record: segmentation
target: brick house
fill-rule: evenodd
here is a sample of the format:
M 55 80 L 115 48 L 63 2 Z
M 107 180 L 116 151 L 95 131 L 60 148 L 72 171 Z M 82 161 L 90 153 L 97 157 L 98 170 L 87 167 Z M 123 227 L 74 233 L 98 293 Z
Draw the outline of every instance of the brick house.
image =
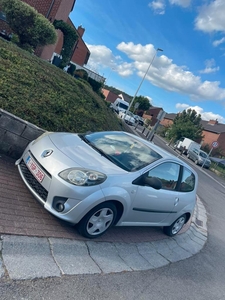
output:
M 105 101 L 112 103 L 114 103 L 114 101 L 118 98 L 120 97 L 118 95 L 114 93 L 109 90 L 102 88 L 102 92 L 105 97 Z
M 153 126 L 155 125 L 158 120 L 157 117 L 158 116 L 160 111 L 163 110 L 161 107 L 150 107 L 149 110 L 145 111 L 143 115 L 143 118 L 146 119 L 151 120 L 151 121 L 150 125 Z
M 204 145 L 208 144 L 210 148 L 212 144 L 212 143 L 216 141 L 218 142 L 220 150 L 221 149 L 225 154 L 225 124 L 220 123 L 216 120 L 208 120 L 210 121 L 201 120 L 201 123 L 203 127 L 203 135 L 202 144 Z M 162 125 L 166 127 L 167 127 L 171 126 L 176 115 L 175 113 L 169 113 L 171 114 L 166 114 L 164 118 L 160 123 Z
M 165 119 L 161 120 L 160 124 L 165 127 L 170 127 L 173 123 L 173 121 L 176 116 L 176 114 L 174 113 L 169 113 L 169 114 L 167 113 L 164 118 Z
M 90 56 L 90 52 L 88 48 L 84 42 L 82 38 L 84 33 L 84 29 L 80 26 L 76 29 L 73 24 L 69 17 L 70 12 L 73 10 L 76 0 L 20 0 L 25 2 L 36 9 L 40 13 L 46 17 L 49 21 L 53 23 L 55 19 L 64 21 L 71 25 L 77 32 L 78 34 L 78 40 L 75 46 L 71 61 L 78 64 L 82 66 L 87 63 Z M 35 54 L 45 60 L 51 60 L 54 54 L 60 54 L 62 48 L 63 42 L 63 35 L 61 31 L 57 29 L 58 38 L 56 44 L 43 47 L 37 49 Z M 5 30 L 8 34 L 11 33 L 11 28 L 7 25 L 6 20 L 4 13 L 0 11 L 0 31 Z
M 71 58 L 71 62 L 81 66 L 86 65 L 90 56 L 90 52 L 87 46 L 83 40 L 83 38 L 82 38 L 85 31 L 85 29 L 81 26 L 80 26 L 76 29 L 72 22 L 70 18 L 68 18 L 67 23 L 75 29 L 78 36 L 78 39 L 74 47 L 74 50 Z M 63 35 L 60 31 L 61 34 L 59 36 L 58 41 L 55 48 L 54 53 L 58 54 L 59 55 L 61 51 L 63 44 Z
M 201 123 L 204 129 L 203 132 L 204 137 L 203 140 L 203 144 L 208 144 L 210 147 L 214 141 L 217 141 L 219 145 L 219 148 L 223 150 L 225 154 L 225 124 L 220 123 L 216 120 L 205 121 L 203 120 L 202 119 Z
M 114 103 L 114 101 L 118 98 L 119 98 L 129 103 L 130 103 L 132 99 L 133 98 L 129 96 L 129 95 L 121 93 L 122 94 L 117 94 L 105 88 L 102 88 L 102 92 L 105 97 L 105 99 L 107 102 Z

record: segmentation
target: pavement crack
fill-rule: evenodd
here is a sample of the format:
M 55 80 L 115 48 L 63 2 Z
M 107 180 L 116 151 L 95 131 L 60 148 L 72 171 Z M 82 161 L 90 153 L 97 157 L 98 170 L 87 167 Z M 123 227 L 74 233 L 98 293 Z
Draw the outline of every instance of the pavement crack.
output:
M 59 269 L 62 275 L 66 275 L 65 274 L 63 270 L 58 263 L 54 255 L 53 246 L 52 241 L 51 243 L 51 238 L 47 238 L 49 245 L 50 251 L 53 259 L 55 263 Z
M 87 248 L 88 254 L 92 261 L 97 265 L 100 270 L 102 274 L 104 273 L 102 269 L 98 263 L 94 260 L 92 256 L 89 248 L 88 243 L 85 242 L 85 244 Z

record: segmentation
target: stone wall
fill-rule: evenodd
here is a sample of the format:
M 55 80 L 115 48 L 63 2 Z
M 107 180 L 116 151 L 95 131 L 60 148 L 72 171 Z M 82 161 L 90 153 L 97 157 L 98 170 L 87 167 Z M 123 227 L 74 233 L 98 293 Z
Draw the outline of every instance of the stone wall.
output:
M 13 115 L 4 110 L 0 109 L 0 153 L 2 153 L 13 158 L 18 159 L 22 154 L 29 142 L 35 139 L 39 136 L 45 131 L 42 129 Z

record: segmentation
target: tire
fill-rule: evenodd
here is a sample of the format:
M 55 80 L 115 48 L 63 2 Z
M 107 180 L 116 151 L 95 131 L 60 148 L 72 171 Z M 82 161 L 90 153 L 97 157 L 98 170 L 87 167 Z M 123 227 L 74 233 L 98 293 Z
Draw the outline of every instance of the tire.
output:
M 167 226 L 163 227 L 163 231 L 166 235 L 171 236 L 171 237 L 176 235 L 183 227 L 186 221 L 186 216 L 185 214 L 181 216 L 174 222 L 173 222 L 171 226 Z
M 113 203 L 109 202 L 104 202 L 106 203 L 102 203 L 95 207 L 87 213 L 79 223 L 78 226 L 78 232 L 83 236 L 91 239 L 96 238 L 102 235 L 103 234 L 113 225 L 117 215 L 117 211 L 115 206 Z

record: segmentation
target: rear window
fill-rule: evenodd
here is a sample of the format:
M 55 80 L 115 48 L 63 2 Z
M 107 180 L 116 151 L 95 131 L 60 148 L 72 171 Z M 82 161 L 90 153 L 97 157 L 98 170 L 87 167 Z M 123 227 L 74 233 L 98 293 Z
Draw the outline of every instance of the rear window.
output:
M 204 152 L 200 151 L 199 155 L 204 158 L 207 158 L 207 154 Z

